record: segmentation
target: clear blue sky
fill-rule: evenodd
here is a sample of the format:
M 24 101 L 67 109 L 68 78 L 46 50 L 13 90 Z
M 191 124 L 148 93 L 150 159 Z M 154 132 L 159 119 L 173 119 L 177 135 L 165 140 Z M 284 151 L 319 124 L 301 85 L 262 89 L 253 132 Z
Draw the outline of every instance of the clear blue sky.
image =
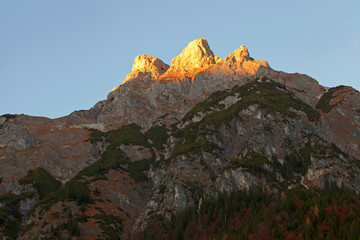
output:
M 0 115 L 7 113 L 25 114 L 55 118 L 66 115 L 75 110 L 88 109 L 97 102 L 104 99 L 112 88 L 120 83 L 131 70 L 134 57 L 140 54 L 148 54 L 158 57 L 168 64 L 193 39 L 205 37 L 216 55 L 223 58 L 241 45 L 247 46 L 252 57 L 259 60 L 267 60 L 272 68 L 283 71 L 304 73 L 316 79 L 324 86 L 350 85 L 360 91 L 360 15 L 359 0 L 275 1 L 262 0 L 254 1 L 169 1 L 75 0 L 51 1 L 47 0 L 0 0 Z

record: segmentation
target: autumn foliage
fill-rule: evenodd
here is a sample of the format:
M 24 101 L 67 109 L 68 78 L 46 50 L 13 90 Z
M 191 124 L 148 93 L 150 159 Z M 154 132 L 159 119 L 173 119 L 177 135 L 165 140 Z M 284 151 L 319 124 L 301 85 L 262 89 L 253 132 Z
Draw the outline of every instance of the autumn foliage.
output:
M 137 239 L 224 239 L 284 239 L 288 240 L 297 239 L 360 239 L 360 196 L 348 190 L 340 189 L 334 186 L 328 186 L 325 190 L 305 189 L 299 186 L 278 194 L 269 194 L 257 189 L 250 192 L 237 191 L 229 194 L 222 193 L 216 198 L 204 200 L 195 207 L 190 207 L 172 216 L 171 222 L 158 215 L 145 230 L 136 236 Z

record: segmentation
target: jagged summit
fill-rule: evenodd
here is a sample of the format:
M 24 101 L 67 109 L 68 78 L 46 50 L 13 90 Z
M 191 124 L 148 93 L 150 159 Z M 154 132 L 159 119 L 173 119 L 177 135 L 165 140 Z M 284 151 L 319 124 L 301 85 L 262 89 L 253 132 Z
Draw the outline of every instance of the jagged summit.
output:
M 229 62 L 230 61 L 236 61 L 238 62 L 246 60 L 253 60 L 250 56 L 250 55 L 247 48 L 243 45 L 236 50 L 232 53 L 228 55 L 225 59 L 225 61 Z
M 127 75 L 123 82 L 124 83 L 132 79 L 143 79 L 147 77 L 153 78 L 157 78 L 164 73 L 169 69 L 169 65 L 168 65 L 158 58 L 156 57 L 143 54 L 144 55 L 139 55 L 135 58 L 132 69 L 132 72 Z M 116 90 L 119 86 L 116 86 L 112 91 Z
M 204 70 L 210 66 L 214 65 L 222 61 L 222 59 L 214 55 L 214 54 L 210 48 L 208 43 L 206 39 L 200 38 L 201 39 L 196 39 L 191 42 L 183 49 L 182 53 L 177 56 L 173 59 L 170 67 L 165 74 L 159 77 L 163 80 L 176 79 L 180 79 L 185 76 L 192 78 L 198 73 Z
M 236 50 L 225 58 L 224 63 L 222 67 L 224 72 L 232 72 L 236 74 L 234 75 L 251 75 L 255 74 L 259 67 L 262 66 L 269 67 L 269 65 L 266 60 L 259 61 L 252 58 L 251 58 L 247 48 L 243 45 Z
M 138 71 L 143 72 L 150 72 L 155 75 L 162 74 L 170 67 L 161 60 L 156 57 L 151 56 L 147 55 L 140 55 L 135 58 L 134 63 L 132 68 L 132 72 Z
M 192 78 L 199 73 L 203 72 L 215 66 L 214 71 L 211 71 L 211 74 L 226 75 L 234 78 L 238 78 L 247 75 L 251 75 L 255 74 L 259 66 L 270 67 L 266 61 L 258 61 L 251 58 L 247 48 L 243 45 L 226 57 L 224 61 L 220 58 L 214 55 L 206 39 L 200 38 L 192 41 L 185 47 L 181 53 L 172 60 L 170 67 L 158 58 L 146 55 L 140 55 L 135 58 L 134 64 L 131 73 L 127 75 L 123 83 L 133 79 L 143 79 L 148 76 L 154 80 L 179 80 L 188 78 Z M 118 87 L 117 85 L 112 91 L 116 90 Z
M 175 57 L 172 61 L 171 65 L 170 70 L 183 70 L 187 71 L 191 70 L 195 68 L 199 68 L 206 67 L 221 61 L 221 58 L 216 57 L 210 48 L 208 43 L 206 39 L 202 38 L 194 40 L 188 44 L 186 48 L 184 48 L 181 54 Z
M 147 55 L 143 54 L 145 55 L 140 55 L 135 58 L 131 73 L 127 75 L 127 76 L 124 81 L 125 82 L 129 80 L 129 79 L 138 78 L 143 78 L 148 77 L 157 78 L 168 70 L 169 66 L 166 64 L 161 60 L 156 57 L 151 56 Z

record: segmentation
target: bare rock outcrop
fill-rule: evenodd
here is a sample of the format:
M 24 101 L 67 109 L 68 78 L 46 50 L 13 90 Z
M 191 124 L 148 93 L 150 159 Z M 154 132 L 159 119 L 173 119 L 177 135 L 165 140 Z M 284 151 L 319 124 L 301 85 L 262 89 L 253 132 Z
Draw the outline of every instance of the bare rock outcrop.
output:
M 285 86 L 295 94 L 295 96 L 299 98 L 308 104 L 314 107 L 318 102 L 322 95 L 326 92 L 326 88 L 322 86 L 314 79 L 304 74 L 294 73 L 288 73 L 280 71 L 276 71 L 268 67 L 259 66 L 258 70 L 255 76 L 259 78 L 267 77 L 268 78 L 285 85 Z
M 238 81 L 242 81 L 243 76 L 249 76 L 253 75 L 257 72 L 260 67 L 263 67 L 267 69 L 271 69 L 267 61 L 263 60 L 262 61 L 254 60 L 250 55 L 247 48 L 242 45 L 232 53 L 227 56 L 224 61 L 221 62 L 208 69 L 202 73 L 207 78 L 217 79 L 216 82 L 220 79 L 234 80 L 238 83 Z
M 164 73 L 169 69 L 169 66 L 166 64 L 161 60 L 156 57 L 151 56 L 143 54 L 144 55 L 139 55 L 135 58 L 132 69 L 132 72 L 127 75 L 122 84 L 132 79 L 143 79 L 148 77 L 149 78 L 157 78 Z M 117 85 L 112 91 L 116 90 L 120 85 Z
M 66 125 L 66 118 L 54 119 L 55 120 L 39 117 L 34 117 L 23 115 L 17 115 L 15 118 L 8 121 L 0 128 L 0 175 L 2 180 L 0 183 L 0 194 L 9 191 L 18 185 L 19 178 L 24 177 L 29 170 L 41 167 L 46 170 L 57 179 L 63 182 L 67 181 L 73 177 L 82 169 L 95 161 L 99 158 L 100 150 L 88 142 L 89 134 L 89 130 L 85 127 L 72 127 L 78 125 Z
M 190 77 L 212 65 L 218 63 L 222 61 L 219 57 L 215 56 L 210 48 L 206 39 L 202 38 L 201 39 L 197 39 L 189 43 L 186 48 L 184 48 L 181 54 L 177 56 L 173 59 L 170 67 L 166 73 L 160 77 L 162 79 L 169 79 L 180 78 L 186 74 L 189 78 Z
M 223 64 L 223 69 L 229 72 L 230 71 L 234 71 L 235 74 L 240 75 L 252 75 L 256 73 L 260 65 L 261 66 L 269 67 L 268 63 L 265 61 L 258 61 L 251 58 L 247 48 L 243 45 L 226 57 Z

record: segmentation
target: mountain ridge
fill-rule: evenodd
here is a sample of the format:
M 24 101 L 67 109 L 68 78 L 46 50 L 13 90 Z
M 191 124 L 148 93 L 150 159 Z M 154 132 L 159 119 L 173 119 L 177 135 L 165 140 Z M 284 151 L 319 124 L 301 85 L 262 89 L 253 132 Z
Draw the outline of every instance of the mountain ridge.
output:
M 270 69 L 268 62 L 253 60 L 245 46 L 241 46 L 223 60 L 216 58 L 205 39 L 197 39 L 190 43 L 172 62 L 170 67 L 155 56 L 140 55 L 135 58 L 133 67 L 123 83 L 111 91 L 106 100 L 100 101 L 88 110 L 77 111 L 59 119 L 51 119 L 21 115 L 5 115 L 0 117 L 0 195 L 11 197 L 13 206 L 19 206 L 21 219 L 14 223 L 6 218 L 0 230 L 14 224 L 23 231 L 19 239 L 43 238 L 50 237 L 58 231 L 71 234 L 64 226 L 73 226 L 74 238 L 79 234 L 87 238 L 119 236 L 128 236 L 146 227 L 158 215 L 170 220 L 172 215 L 188 206 L 195 205 L 206 199 L 218 196 L 219 192 L 251 189 L 256 186 L 262 186 L 265 190 L 275 194 L 298 185 L 308 188 L 323 188 L 327 181 L 360 192 L 360 186 L 360 116 L 360 93 L 351 87 L 325 88 L 309 76 L 297 73 L 291 74 Z M 62 183 L 61 187 L 39 191 L 43 185 L 34 173 L 39 173 Z M 76 223 L 68 222 L 70 214 L 76 216 Z M 14 209 L 10 216 L 15 216 L 18 210 Z
M 201 73 L 216 65 L 227 65 L 227 68 L 218 66 L 217 71 L 226 73 L 230 70 L 233 71 L 232 74 L 236 74 L 237 68 L 243 72 L 237 74 L 242 76 L 254 74 L 259 66 L 262 65 L 269 67 L 268 63 L 265 61 L 255 61 L 250 56 L 246 47 L 243 45 L 225 58 L 225 62 L 220 58 L 214 55 L 206 39 L 202 38 L 194 40 L 187 45 L 180 54 L 172 59 L 170 66 L 165 63 L 156 57 L 145 55 L 140 55 L 135 58 L 132 69 L 132 72 L 128 74 L 122 84 L 123 84 L 129 80 L 138 78 L 143 79 L 147 77 L 151 79 L 164 81 L 180 79 L 184 80 L 187 78 L 193 79 L 197 73 Z M 121 85 L 117 85 L 112 91 L 116 90 Z M 249 60 L 253 64 L 246 64 Z

